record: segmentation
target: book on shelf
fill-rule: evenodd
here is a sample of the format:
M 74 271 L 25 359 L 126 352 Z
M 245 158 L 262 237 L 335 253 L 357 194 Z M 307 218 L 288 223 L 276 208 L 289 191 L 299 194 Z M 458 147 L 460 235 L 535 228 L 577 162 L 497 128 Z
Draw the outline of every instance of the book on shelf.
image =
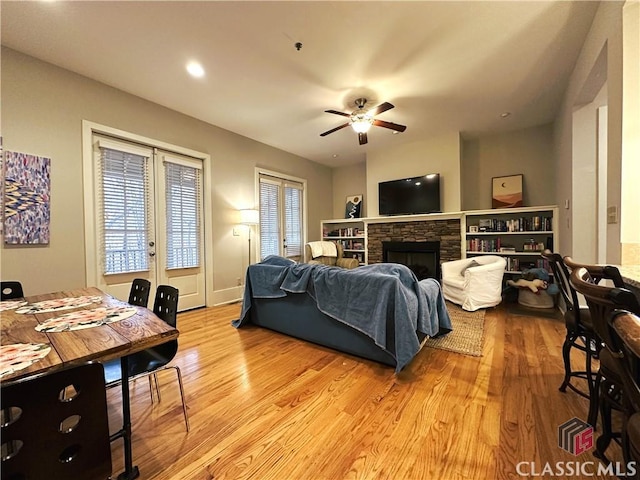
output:
M 506 266 L 506 270 L 510 272 L 515 272 L 520 271 L 520 259 L 512 257 L 507 257 L 506 260 L 507 264 Z
M 496 218 L 488 219 L 479 219 L 477 227 L 479 232 L 500 232 L 511 233 L 516 232 L 553 231 L 552 216 L 543 216 L 537 215 L 537 216 L 513 218 L 514 219 L 500 219 Z
M 467 240 L 467 251 L 474 252 L 499 252 L 501 247 L 501 238 L 491 239 L 471 238 Z
M 506 257 L 507 264 L 506 271 L 511 272 L 522 272 L 529 269 L 536 268 L 543 268 L 552 275 L 552 271 L 549 262 L 543 258 L 538 259 L 534 261 L 524 261 L 521 259 L 513 257 Z

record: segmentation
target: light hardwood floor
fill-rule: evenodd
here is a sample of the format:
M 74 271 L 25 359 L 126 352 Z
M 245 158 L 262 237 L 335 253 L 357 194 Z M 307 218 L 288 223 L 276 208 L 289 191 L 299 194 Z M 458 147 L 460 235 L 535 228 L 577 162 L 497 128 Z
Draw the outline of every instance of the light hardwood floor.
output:
M 557 427 L 573 417 L 586 418 L 587 401 L 571 392 L 558 392 L 563 373 L 561 347 L 566 330 L 560 317 L 518 315 L 503 305 L 486 312 L 483 357 L 473 357 L 424 347 L 409 366 L 396 376 L 393 369 L 253 326 L 236 330 L 229 322 L 239 316 L 240 304 L 184 312 L 178 318 L 180 348 L 175 361 L 182 369 L 192 430 L 186 434 L 174 371 L 160 374 L 162 402 L 151 405 L 147 382 L 139 379 L 132 387 L 133 453 L 143 479 L 203 480 L 208 479 L 307 480 L 378 479 L 383 480 L 452 479 L 520 479 L 515 465 L 527 461 L 520 471 L 531 474 L 531 461 L 540 471 L 546 462 L 598 462 L 590 452 L 576 457 L 558 448 Z M 113 389 L 108 393 L 113 431 L 119 423 L 119 390 Z M 122 471 L 121 443 L 113 444 L 114 475 Z

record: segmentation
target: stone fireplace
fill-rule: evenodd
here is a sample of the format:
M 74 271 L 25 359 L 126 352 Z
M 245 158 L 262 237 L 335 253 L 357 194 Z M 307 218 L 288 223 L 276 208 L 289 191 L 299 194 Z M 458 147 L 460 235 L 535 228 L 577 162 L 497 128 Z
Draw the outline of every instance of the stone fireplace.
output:
M 411 269 L 419 280 L 430 278 L 440 279 L 440 241 L 414 242 L 389 242 L 383 241 L 383 262 L 388 263 L 397 263 L 405 265 Z
M 407 221 L 372 222 L 367 225 L 368 264 L 386 262 L 404 263 L 409 262 L 437 262 L 436 274 L 428 275 L 440 280 L 440 262 L 461 259 L 461 223 L 459 218 Z M 435 246 L 432 242 L 438 242 L 438 255 L 430 259 L 425 256 L 415 256 L 423 252 L 412 250 L 415 246 L 397 247 L 393 257 L 384 259 L 384 243 L 402 244 L 400 243 L 427 244 L 430 248 Z M 429 268 L 428 264 L 424 265 Z

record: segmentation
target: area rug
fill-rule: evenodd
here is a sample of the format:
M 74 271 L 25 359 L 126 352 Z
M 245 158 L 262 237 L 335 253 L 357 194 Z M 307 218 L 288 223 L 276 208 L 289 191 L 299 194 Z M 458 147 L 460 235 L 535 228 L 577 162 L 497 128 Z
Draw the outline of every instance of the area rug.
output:
M 453 327 L 453 331 L 448 334 L 441 337 L 428 339 L 424 346 L 445 350 L 472 356 L 482 356 L 485 310 L 481 309 L 474 312 L 469 312 L 454 304 L 447 302 L 446 303 Z

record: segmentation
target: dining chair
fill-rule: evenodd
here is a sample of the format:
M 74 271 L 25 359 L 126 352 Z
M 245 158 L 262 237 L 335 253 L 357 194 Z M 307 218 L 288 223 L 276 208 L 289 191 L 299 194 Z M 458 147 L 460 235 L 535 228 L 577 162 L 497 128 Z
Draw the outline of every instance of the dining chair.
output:
M 593 359 L 598 357 L 600 349 L 600 342 L 593 328 L 589 307 L 580 305 L 577 292 L 570 283 L 570 272 L 560 254 L 546 250 L 540 255 L 548 261 L 553 273 L 553 279 L 558 286 L 565 306 L 564 318 L 566 329 L 566 334 L 562 349 L 565 376 L 559 390 L 565 393 L 567 388 L 588 399 L 594 396 L 596 377 L 593 367 Z M 571 363 L 571 352 L 573 348 L 585 353 L 585 365 L 584 370 L 573 370 Z M 587 380 L 587 392 L 572 383 L 573 378 Z M 595 422 L 597 411 L 590 413 L 590 418 L 586 419 L 588 423 Z
M 595 454 L 600 458 L 608 462 L 605 452 L 612 440 L 621 440 L 621 431 L 613 431 L 612 416 L 613 411 L 622 411 L 623 382 L 619 359 L 622 352 L 609 321 L 612 314 L 616 309 L 624 309 L 640 315 L 640 305 L 638 300 L 632 292 L 625 288 L 597 284 L 595 276 L 614 282 L 618 281 L 616 277 L 616 267 L 605 269 L 601 266 L 584 266 L 573 269 L 570 280 L 573 287 L 586 298 L 590 313 L 594 330 L 604 345 L 600 352 L 600 367 L 597 374 L 594 395 L 590 401 L 590 415 L 595 411 L 596 418 L 599 410 L 602 423 L 602 432 L 596 442 Z M 595 420 L 591 425 L 596 426 Z M 580 264 L 574 262 L 575 267 Z
M 15 299 L 24 297 L 23 289 L 21 283 L 17 281 L 2 281 L 0 284 L 0 288 L 1 292 L 0 301 Z
M 186 428 L 189 432 L 189 423 L 180 368 L 176 365 L 169 365 L 177 353 L 178 347 L 178 340 L 172 340 L 163 344 L 128 355 L 129 379 L 134 380 L 148 376 L 151 400 L 154 401 L 154 388 L 159 402 L 161 400 L 157 374 L 161 371 L 171 369 L 175 370 L 179 386 Z M 156 290 L 153 311 L 157 316 L 173 327 L 177 327 L 177 313 L 179 294 L 178 289 L 168 285 L 159 285 Z M 108 388 L 114 387 L 121 384 L 120 360 L 105 362 L 105 374 Z
M 97 362 L 87 364 L 15 381 L 3 382 L 0 388 L 2 406 L 1 413 L 2 459 L 1 463 L 2 479 L 50 478 L 55 479 L 96 480 L 110 478 L 112 470 L 107 407 L 103 366 Z
M 146 308 L 148 305 L 148 300 L 150 292 L 151 284 L 147 279 L 137 278 L 132 281 L 128 301 L 129 305 L 141 306 Z

